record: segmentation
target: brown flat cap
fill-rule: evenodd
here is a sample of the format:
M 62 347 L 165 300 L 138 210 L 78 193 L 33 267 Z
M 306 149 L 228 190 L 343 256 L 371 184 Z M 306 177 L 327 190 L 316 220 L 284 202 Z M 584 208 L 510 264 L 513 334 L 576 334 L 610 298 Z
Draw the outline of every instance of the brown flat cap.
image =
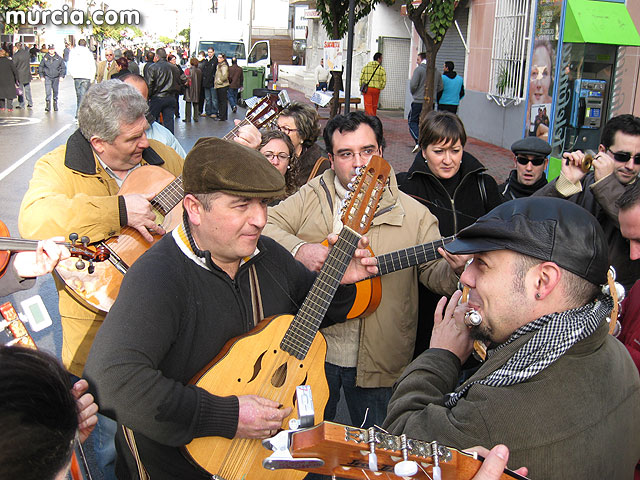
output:
M 285 195 L 285 180 L 281 173 L 259 152 L 234 142 L 212 137 L 203 137 L 198 140 L 186 157 L 183 169 L 183 187 L 185 193 L 200 194 L 216 192 L 221 192 L 242 197 L 265 198 L 273 198 Z

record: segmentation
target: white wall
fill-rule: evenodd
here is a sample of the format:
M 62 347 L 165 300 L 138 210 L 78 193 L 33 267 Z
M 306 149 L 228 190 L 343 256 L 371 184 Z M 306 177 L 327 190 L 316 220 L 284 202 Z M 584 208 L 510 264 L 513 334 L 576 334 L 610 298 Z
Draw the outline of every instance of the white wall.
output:
M 289 0 L 255 0 L 255 13 L 253 21 L 253 28 L 263 28 L 286 29 L 288 28 L 289 11 Z

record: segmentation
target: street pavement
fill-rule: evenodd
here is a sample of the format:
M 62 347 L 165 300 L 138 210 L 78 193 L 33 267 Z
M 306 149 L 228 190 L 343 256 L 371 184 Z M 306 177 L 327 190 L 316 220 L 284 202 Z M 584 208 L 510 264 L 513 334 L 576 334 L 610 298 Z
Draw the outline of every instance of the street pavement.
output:
M 75 120 L 76 100 L 73 78 L 69 77 L 60 82 L 59 112 L 44 112 L 44 83 L 39 80 L 32 81 L 33 109 L 15 109 L 16 100 L 13 111 L 0 111 L 0 202 L 3 206 L 1 220 L 6 224 L 13 236 L 19 236 L 17 225 L 19 208 L 23 196 L 27 189 L 36 160 L 46 153 L 63 144 L 77 127 Z M 35 295 L 41 296 L 54 322 L 53 326 L 33 335 L 39 347 L 60 357 L 62 339 L 55 287 L 52 277 L 39 278 L 35 288 L 14 294 L 6 298 L 20 311 L 19 302 Z M 412 163 L 414 156 L 411 152 L 413 143 L 408 131 L 407 122 L 399 111 L 378 111 L 384 126 L 387 145 L 384 155 L 397 172 L 406 171 Z M 233 128 L 233 119 L 244 119 L 245 109 L 239 107 L 237 113 L 229 112 L 229 121 L 221 122 L 210 118 L 200 117 L 199 122 L 183 122 L 181 118 L 175 120 L 175 134 L 187 153 L 199 137 L 208 136 L 222 137 Z M 504 180 L 512 167 L 511 152 L 475 139 L 469 139 L 466 148 L 482 162 L 499 183 Z M 301 92 L 289 89 L 291 100 L 309 102 Z M 99 480 L 101 475 L 93 468 L 92 472 L 95 479 Z M 320 109 L 320 115 L 327 117 L 328 109 Z M 180 112 L 184 114 L 184 102 L 180 101 Z M 339 411 L 346 412 L 342 404 Z M 347 423 L 348 418 L 340 418 Z M 91 451 L 90 441 L 87 450 Z

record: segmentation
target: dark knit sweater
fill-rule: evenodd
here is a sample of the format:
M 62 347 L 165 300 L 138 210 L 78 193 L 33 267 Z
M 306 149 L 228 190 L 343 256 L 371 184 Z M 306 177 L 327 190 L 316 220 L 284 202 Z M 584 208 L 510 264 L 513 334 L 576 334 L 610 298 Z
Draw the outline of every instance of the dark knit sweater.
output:
M 96 337 L 85 370 L 85 376 L 91 385 L 102 413 L 134 430 L 141 458 L 152 479 L 199 479 L 210 478 L 193 468 L 177 448 L 200 436 L 220 436 L 231 438 L 235 435 L 238 418 L 238 397 L 219 397 L 187 383 L 216 356 L 227 341 L 250 330 L 253 324 L 249 279 L 250 265 L 256 265 L 265 316 L 297 312 L 316 276 L 294 259 L 288 251 L 267 237 L 261 237 L 258 246 L 260 252 L 240 267 L 234 280 L 214 265 L 210 271 L 182 253 L 172 235 L 167 235 L 134 264 L 125 277 L 118 297 Z M 344 319 L 352 303 L 355 288 L 340 287 L 325 320 L 327 324 Z M 129 451 L 119 430 L 117 438 L 119 454 Z M 119 456 L 118 474 L 123 462 L 131 459 Z
M 532 185 L 525 185 L 520 183 L 517 178 L 517 170 L 515 169 L 510 172 L 507 181 L 498 187 L 505 201 L 512 200 L 518 198 L 527 197 L 532 195 L 541 188 L 547 185 L 548 182 L 544 174 Z

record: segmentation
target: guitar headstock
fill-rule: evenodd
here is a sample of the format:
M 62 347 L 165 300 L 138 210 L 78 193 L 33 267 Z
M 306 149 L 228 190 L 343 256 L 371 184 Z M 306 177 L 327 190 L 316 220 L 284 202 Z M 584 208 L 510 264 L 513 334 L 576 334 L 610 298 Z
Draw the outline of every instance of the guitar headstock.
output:
M 370 160 L 366 166 L 358 167 L 356 176 L 348 186 L 350 191 L 345 198 L 345 206 L 342 213 L 342 220 L 343 224 L 361 235 L 367 232 L 370 226 L 377 208 L 378 204 L 388 180 L 391 169 L 390 165 L 380 156 L 374 155 Z
M 276 94 L 274 93 L 266 95 L 251 108 L 247 111 L 246 118 L 249 121 L 258 129 L 272 122 L 280 113 L 280 112 L 290 104 L 290 100 L 286 90 L 282 90 Z

